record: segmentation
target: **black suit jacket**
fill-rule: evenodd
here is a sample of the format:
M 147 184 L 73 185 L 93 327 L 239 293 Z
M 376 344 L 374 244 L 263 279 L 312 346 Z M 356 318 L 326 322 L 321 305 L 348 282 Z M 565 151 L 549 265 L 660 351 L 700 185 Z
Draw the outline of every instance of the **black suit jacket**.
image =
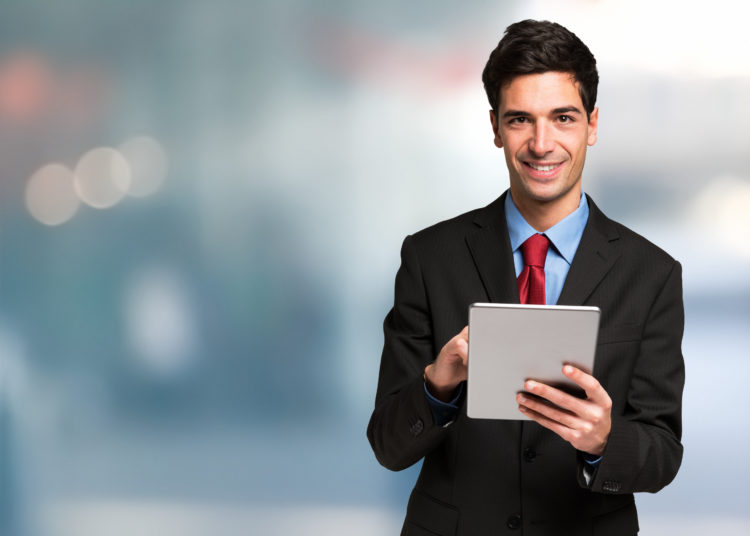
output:
M 594 373 L 613 400 L 612 428 L 606 451 L 589 485 L 582 476 L 583 460 L 571 445 L 534 422 L 469 419 L 463 406 L 457 419 L 447 427 L 436 426 L 423 390 L 423 369 L 435 358 L 442 346 L 467 324 L 468 306 L 474 302 L 519 303 L 519 297 L 504 210 L 505 193 L 492 204 L 430 227 L 404 239 L 401 266 L 396 277 L 395 302 L 384 323 L 385 339 L 375 406 L 368 428 L 368 437 L 379 463 L 392 470 L 401 470 L 424 458 L 423 467 L 410 499 L 402 534 L 415 535 L 580 534 L 633 535 L 639 530 L 632 492 L 660 490 L 674 478 L 681 462 L 681 400 L 684 376 L 681 342 L 684 322 L 680 264 L 650 242 L 605 216 L 589 198 L 590 216 L 558 301 L 562 305 L 596 305 L 602 310 Z

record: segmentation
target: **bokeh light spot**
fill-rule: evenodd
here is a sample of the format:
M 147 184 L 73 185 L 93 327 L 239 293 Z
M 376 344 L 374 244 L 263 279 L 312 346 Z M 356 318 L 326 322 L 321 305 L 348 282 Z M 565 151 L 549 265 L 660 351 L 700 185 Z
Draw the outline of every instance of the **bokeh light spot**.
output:
M 154 375 L 164 377 L 174 376 L 189 366 L 194 353 L 195 339 L 195 323 L 187 288 L 179 273 L 166 267 L 154 266 L 142 268 L 136 272 L 125 289 L 126 293 L 124 302 L 126 325 L 129 343 L 139 364 Z
M 74 182 L 73 171 L 61 164 L 50 164 L 41 168 L 30 177 L 26 185 L 25 196 L 26 207 L 32 216 L 43 224 L 52 226 L 59 225 L 71 219 L 79 208 L 80 202 L 74 190 Z
M 131 171 L 129 163 L 123 155 L 114 148 L 106 147 L 99 147 L 91 150 L 82 156 L 75 168 L 75 190 L 81 200 L 94 208 L 108 208 L 118 203 L 128 192 L 131 182 Z
M 750 259 L 750 243 L 747 239 L 750 232 L 750 182 L 737 177 L 729 176 L 720 176 L 709 182 L 695 197 L 690 207 L 692 219 L 700 228 L 709 229 L 712 235 L 732 253 Z
M 37 117 L 48 103 L 52 84 L 49 66 L 42 57 L 30 51 L 21 50 L 0 61 L 0 115 L 5 118 L 21 122 L 31 121 Z
M 139 136 L 122 143 L 118 148 L 130 165 L 132 180 L 127 194 L 134 197 L 144 197 L 152 194 L 159 190 L 167 176 L 168 168 L 168 158 L 162 146 L 156 139 L 146 136 Z

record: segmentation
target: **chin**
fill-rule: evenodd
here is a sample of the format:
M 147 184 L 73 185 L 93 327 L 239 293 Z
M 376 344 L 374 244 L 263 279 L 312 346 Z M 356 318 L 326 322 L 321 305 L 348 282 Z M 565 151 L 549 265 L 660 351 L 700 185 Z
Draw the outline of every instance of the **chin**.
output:
M 530 187 L 528 185 L 524 190 L 527 196 L 536 201 L 541 202 L 549 202 L 554 201 L 564 196 L 567 192 L 562 189 L 559 185 L 551 184 L 544 186 L 534 185 Z
M 520 181 L 524 194 L 533 199 L 539 201 L 553 201 L 564 197 L 570 194 L 576 187 L 579 181 L 570 182 L 568 177 L 564 175 L 559 175 L 554 177 L 546 179 L 541 179 L 529 177 L 525 177 Z

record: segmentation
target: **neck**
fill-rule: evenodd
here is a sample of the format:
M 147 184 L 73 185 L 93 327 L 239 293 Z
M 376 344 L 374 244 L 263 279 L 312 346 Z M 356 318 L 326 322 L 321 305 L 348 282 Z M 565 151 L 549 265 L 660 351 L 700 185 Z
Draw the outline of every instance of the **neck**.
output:
M 572 189 L 566 196 L 550 201 L 541 201 L 514 195 L 512 189 L 510 193 L 514 203 L 525 220 L 538 232 L 544 232 L 562 220 L 578 208 L 580 201 L 581 192 L 580 187 Z

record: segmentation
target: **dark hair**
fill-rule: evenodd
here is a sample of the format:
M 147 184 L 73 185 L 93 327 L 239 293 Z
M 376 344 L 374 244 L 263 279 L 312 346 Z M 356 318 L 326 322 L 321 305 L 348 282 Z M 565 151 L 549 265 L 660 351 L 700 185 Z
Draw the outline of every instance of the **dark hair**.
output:
M 580 96 L 588 117 L 595 107 L 597 93 L 598 77 L 595 58 L 585 44 L 573 33 L 559 24 L 547 21 L 524 20 L 508 26 L 503 37 L 491 54 L 482 74 L 482 80 L 492 109 L 497 113 L 501 88 L 508 84 L 518 75 L 537 74 L 551 71 L 571 73 L 579 84 Z

